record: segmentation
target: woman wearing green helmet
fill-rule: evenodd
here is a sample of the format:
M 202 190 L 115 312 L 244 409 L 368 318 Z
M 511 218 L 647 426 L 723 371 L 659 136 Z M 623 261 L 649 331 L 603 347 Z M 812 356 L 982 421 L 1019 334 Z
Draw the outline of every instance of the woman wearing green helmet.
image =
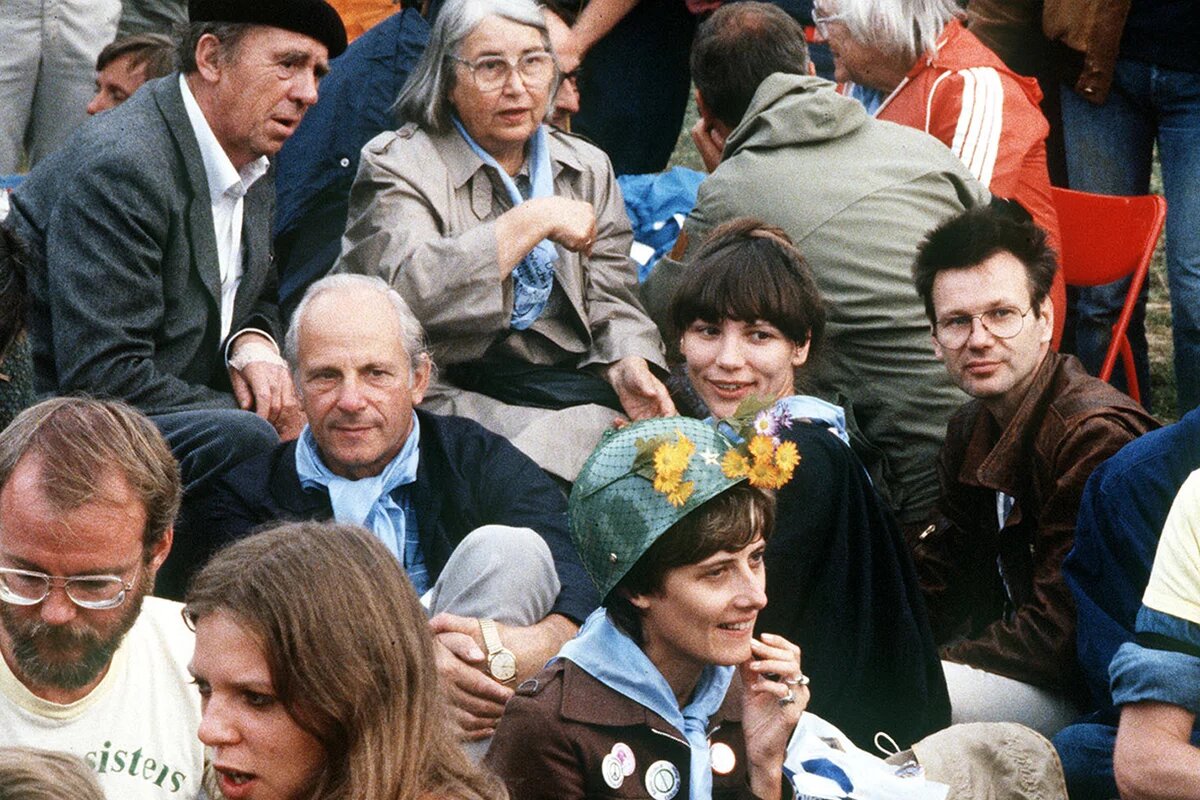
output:
M 584 564 L 605 600 L 547 671 L 520 686 L 506 710 L 487 758 L 518 798 L 648 797 L 658 800 L 782 796 L 785 749 L 809 697 L 798 648 L 780 636 L 753 637 L 754 622 L 766 602 L 763 554 L 773 520 L 774 498 L 765 489 L 783 485 L 795 467 L 795 449 L 767 443 L 736 448 L 710 425 L 679 417 L 640 422 L 608 435 L 586 463 L 571 493 L 571 530 Z

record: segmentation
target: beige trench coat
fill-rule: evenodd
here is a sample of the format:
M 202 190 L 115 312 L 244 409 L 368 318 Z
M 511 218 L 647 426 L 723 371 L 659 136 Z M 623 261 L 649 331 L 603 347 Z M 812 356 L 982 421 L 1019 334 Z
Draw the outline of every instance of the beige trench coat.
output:
M 495 220 L 512 206 L 500 181 L 457 133 L 431 134 L 411 124 L 380 135 L 366 145 L 350 199 L 350 211 L 337 271 L 377 275 L 396 287 L 425 327 L 435 362 L 445 366 L 497 353 L 535 363 L 584 368 L 609 364 L 627 356 L 638 356 L 655 366 L 666 368 L 659 333 L 638 302 L 635 264 L 628 257 L 632 234 L 621 196 L 606 155 L 580 138 L 552 129 L 549 140 L 556 195 L 590 201 L 596 210 L 597 238 L 590 258 L 558 247 L 554 290 L 545 313 L 527 331 L 511 331 L 512 277 L 500 281 Z M 618 414 L 594 404 L 556 411 L 512 406 L 437 381 L 423 406 L 434 411 L 468 416 L 509 439 L 543 467 L 571 481 L 603 431 Z

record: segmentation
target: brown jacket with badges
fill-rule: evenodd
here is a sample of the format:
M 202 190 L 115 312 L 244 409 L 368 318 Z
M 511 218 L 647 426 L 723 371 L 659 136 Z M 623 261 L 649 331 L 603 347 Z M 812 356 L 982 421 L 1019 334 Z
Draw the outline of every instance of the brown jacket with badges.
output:
M 653 712 L 596 680 L 573 662 L 559 659 L 535 678 L 523 683 L 509 702 L 484 762 L 505 780 L 513 800 L 577 800 L 581 798 L 642 798 L 687 800 L 689 793 L 690 752 L 683 734 Z M 735 676 L 724 702 L 710 721 L 709 738 L 714 747 L 723 742 L 733 755 L 733 764 L 723 774 L 713 770 L 713 800 L 753 799 L 749 788 L 741 723 L 741 684 Z M 618 744 L 624 744 L 633 754 L 631 774 L 606 781 L 602 763 Z M 676 785 L 652 793 L 647 787 L 647 779 L 656 776 Z
M 1075 655 L 1075 607 L 1060 568 L 1073 544 L 1076 520 L 1084 485 L 1094 469 L 1128 442 L 1159 425 L 1137 402 L 1087 373 L 1077 359 L 1052 352 L 1046 356 L 1015 415 L 1003 429 L 978 401 L 969 402 L 951 419 L 937 467 L 942 486 L 938 519 L 914 543 L 914 561 L 937 642 L 946 644 L 941 657 L 1032 684 L 1068 691 L 1082 690 Z M 998 526 L 997 491 L 1015 500 L 1004 527 Z

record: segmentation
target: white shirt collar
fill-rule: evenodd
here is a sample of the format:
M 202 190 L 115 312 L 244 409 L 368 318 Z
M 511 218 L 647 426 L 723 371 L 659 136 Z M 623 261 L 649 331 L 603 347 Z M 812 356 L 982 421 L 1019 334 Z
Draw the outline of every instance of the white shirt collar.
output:
M 218 141 L 189 87 L 185 76 L 181 74 L 179 80 L 183 102 L 198 143 L 210 192 L 210 201 L 215 205 L 229 192 L 235 199 L 244 196 L 251 186 L 269 170 L 269 161 L 265 155 L 245 165 L 240 171 L 235 168 L 225 151 Z

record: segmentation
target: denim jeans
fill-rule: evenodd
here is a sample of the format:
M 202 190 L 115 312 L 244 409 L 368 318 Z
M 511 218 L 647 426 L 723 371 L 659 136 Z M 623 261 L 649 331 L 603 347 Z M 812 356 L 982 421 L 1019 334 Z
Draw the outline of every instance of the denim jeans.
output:
M 1166 256 L 1171 303 L 1175 374 L 1180 415 L 1200 404 L 1200 74 L 1172 70 L 1124 59 L 1117 62 L 1111 93 L 1103 106 L 1093 105 L 1068 88 L 1062 92 L 1062 108 L 1070 187 L 1077 190 L 1118 195 L 1148 194 L 1154 143 L 1159 146 L 1164 192 L 1168 206 L 1166 226 Z M 1109 343 L 1110 331 L 1124 301 L 1128 280 L 1079 291 L 1077 345 L 1079 356 L 1092 373 L 1098 372 Z M 1146 295 L 1144 289 L 1129 334 L 1144 404 L 1149 406 L 1149 374 L 1144 322 Z M 1117 366 L 1114 383 L 1123 386 L 1123 371 Z
M 1117 729 L 1113 718 L 1089 715 L 1078 722 L 1064 729 L 1054 736 L 1052 742 L 1059 755 L 1071 800 L 1111 800 L 1118 796 L 1113 769 L 1113 759 Z M 1200 732 L 1192 731 L 1191 742 L 1193 746 L 1200 746 Z

